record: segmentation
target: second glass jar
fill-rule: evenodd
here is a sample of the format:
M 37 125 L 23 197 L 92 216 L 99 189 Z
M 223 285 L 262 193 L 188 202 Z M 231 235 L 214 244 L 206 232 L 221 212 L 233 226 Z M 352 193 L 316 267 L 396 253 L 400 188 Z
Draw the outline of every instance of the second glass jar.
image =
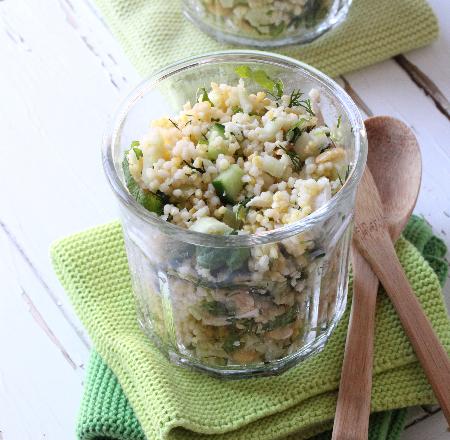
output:
M 184 13 L 196 26 L 217 39 L 235 44 L 249 45 L 257 47 L 274 47 L 297 43 L 306 43 L 315 39 L 331 28 L 343 21 L 347 14 L 352 0 L 184 0 Z

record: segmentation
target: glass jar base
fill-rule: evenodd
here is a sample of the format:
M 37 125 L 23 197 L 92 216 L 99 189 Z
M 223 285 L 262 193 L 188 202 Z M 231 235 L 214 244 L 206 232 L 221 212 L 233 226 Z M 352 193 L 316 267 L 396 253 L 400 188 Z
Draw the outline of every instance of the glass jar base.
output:
M 330 17 L 311 30 L 297 35 L 282 36 L 271 39 L 254 38 L 224 31 L 200 19 L 186 6 L 183 11 L 184 16 L 194 25 L 202 31 L 220 42 L 236 45 L 247 46 L 262 49 L 267 49 L 280 47 L 297 44 L 306 44 L 315 40 L 331 29 L 343 22 L 347 15 L 352 1 L 346 1 L 336 14 Z
M 333 319 L 329 324 L 327 329 L 319 336 L 296 352 L 279 360 L 273 361 L 269 361 L 260 366 L 255 367 L 249 366 L 232 366 L 216 367 L 210 366 L 200 363 L 193 358 L 171 350 L 167 351 L 167 346 L 161 342 L 152 331 L 145 326 L 144 321 L 138 320 L 143 330 L 165 355 L 169 360 L 173 364 L 193 370 L 202 372 L 214 377 L 224 379 L 235 379 L 233 380 L 261 377 L 273 376 L 281 374 L 308 358 L 321 352 L 341 319 L 346 307 L 346 295 L 345 295 Z

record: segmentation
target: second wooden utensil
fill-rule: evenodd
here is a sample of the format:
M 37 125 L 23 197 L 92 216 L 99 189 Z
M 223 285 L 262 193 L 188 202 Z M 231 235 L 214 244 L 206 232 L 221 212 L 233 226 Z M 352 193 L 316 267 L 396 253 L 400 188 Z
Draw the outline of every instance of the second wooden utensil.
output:
M 372 365 L 376 299 L 378 286 L 378 279 L 354 245 L 352 251 L 353 279 L 353 298 L 342 371 L 332 440 L 365 440 L 368 436 L 372 375 Z M 368 165 L 374 176 L 378 189 L 392 240 L 396 240 L 405 226 L 416 203 L 421 181 L 421 159 L 419 146 L 412 131 L 402 122 L 394 118 L 386 116 L 378 116 L 365 120 L 369 147 L 368 158 Z
M 355 220 L 354 240 L 361 253 L 369 263 L 383 285 L 399 316 L 400 320 L 438 400 L 449 425 L 450 423 L 450 361 L 448 356 L 436 335 L 418 300 L 413 291 L 396 255 L 383 214 L 381 201 L 374 181 L 370 171 L 366 168 L 359 187 L 356 202 L 356 209 L 360 215 Z

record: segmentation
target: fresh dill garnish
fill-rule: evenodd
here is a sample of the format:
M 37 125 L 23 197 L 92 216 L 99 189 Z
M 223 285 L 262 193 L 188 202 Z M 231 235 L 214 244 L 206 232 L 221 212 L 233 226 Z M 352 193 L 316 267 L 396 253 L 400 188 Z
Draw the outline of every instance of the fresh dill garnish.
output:
M 259 85 L 267 90 L 268 93 L 276 99 L 280 99 L 283 95 L 283 91 L 284 87 L 281 79 L 273 79 L 269 77 L 265 71 L 261 70 L 253 70 L 247 66 L 243 65 L 235 68 L 236 74 L 245 79 L 246 78 L 250 79 L 254 81 Z
M 303 92 L 299 91 L 301 90 L 299 89 L 292 91 L 290 97 L 288 107 L 301 107 L 305 109 L 311 116 L 315 116 L 315 113 L 313 112 L 310 99 L 301 99 L 302 95 L 303 97 Z
M 305 121 L 304 119 L 300 119 L 299 121 L 286 132 L 286 140 L 291 143 L 295 144 L 298 139 L 301 135 L 303 130 L 302 126 Z
M 297 105 L 300 107 L 304 108 L 311 116 L 315 116 L 315 114 L 311 106 L 311 100 L 309 99 L 305 99 L 307 100 L 303 100 Z
M 210 102 L 211 106 L 214 106 L 211 100 L 210 100 L 209 96 L 205 87 L 200 87 L 202 88 L 197 89 L 196 96 L 196 100 L 197 102 L 201 102 L 207 101 Z M 201 98 L 201 100 L 199 101 L 199 98 Z
M 139 147 L 140 146 L 140 142 L 136 140 L 134 141 L 132 141 L 130 147 L 131 148 L 135 147 Z
M 174 127 L 178 129 L 180 132 L 181 130 L 177 123 L 175 123 L 172 119 L 168 118 L 168 120 L 172 123 Z
M 337 121 L 336 129 L 337 128 L 339 128 L 341 124 L 342 117 L 343 116 L 339 115 Z
M 301 99 L 300 99 L 303 94 L 299 89 L 295 90 L 295 88 L 291 93 L 289 101 L 288 107 L 298 106 L 301 101 Z
M 325 146 L 320 149 L 319 154 L 324 152 L 332 148 L 337 148 L 337 147 L 334 140 L 330 135 L 331 134 L 327 134 L 327 138 L 328 138 L 330 142 Z
M 191 169 L 201 174 L 205 173 L 206 171 L 204 167 L 204 165 L 202 162 L 202 167 L 200 168 L 193 166 L 193 164 L 189 163 L 185 160 L 183 160 L 183 164 L 184 163 Z
M 282 146 L 277 146 L 281 149 L 288 155 L 292 163 L 292 164 L 294 171 L 300 172 L 303 166 L 303 162 L 300 158 L 295 151 L 289 150 L 286 148 Z

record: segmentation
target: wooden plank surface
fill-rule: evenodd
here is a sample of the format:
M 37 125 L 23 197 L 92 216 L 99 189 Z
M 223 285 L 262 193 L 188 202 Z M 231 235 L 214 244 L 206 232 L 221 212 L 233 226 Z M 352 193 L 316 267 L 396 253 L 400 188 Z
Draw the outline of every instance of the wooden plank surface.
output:
M 119 100 L 140 79 L 91 4 L 86 0 L 15 0 L 0 2 L 0 97 L 0 126 L 2 133 L 0 169 L 0 254 L 4 264 L 0 265 L 0 350 L 0 440 L 74 439 L 74 423 L 82 390 L 82 381 L 89 352 L 90 342 L 53 273 L 48 254 L 49 244 L 57 238 L 116 217 L 115 201 L 101 170 L 99 147 L 106 122 Z M 432 6 L 439 16 L 442 29 L 440 39 L 430 46 L 345 76 L 341 80 L 366 113 L 395 115 L 413 127 L 421 144 L 424 157 L 423 185 L 416 211 L 424 216 L 450 246 L 450 195 L 449 188 L 450 152 L 448 145 L 450 127 L 446 111 L 450 94 L 450 3 L 444 0 L 431 0 Z M 403 435 L 403 439 L 444 439 L 445 432 L 441 414 L 417 410 L 419 414 Z M 450 305 L 450 287 L 447 283 L 446 295 Z

